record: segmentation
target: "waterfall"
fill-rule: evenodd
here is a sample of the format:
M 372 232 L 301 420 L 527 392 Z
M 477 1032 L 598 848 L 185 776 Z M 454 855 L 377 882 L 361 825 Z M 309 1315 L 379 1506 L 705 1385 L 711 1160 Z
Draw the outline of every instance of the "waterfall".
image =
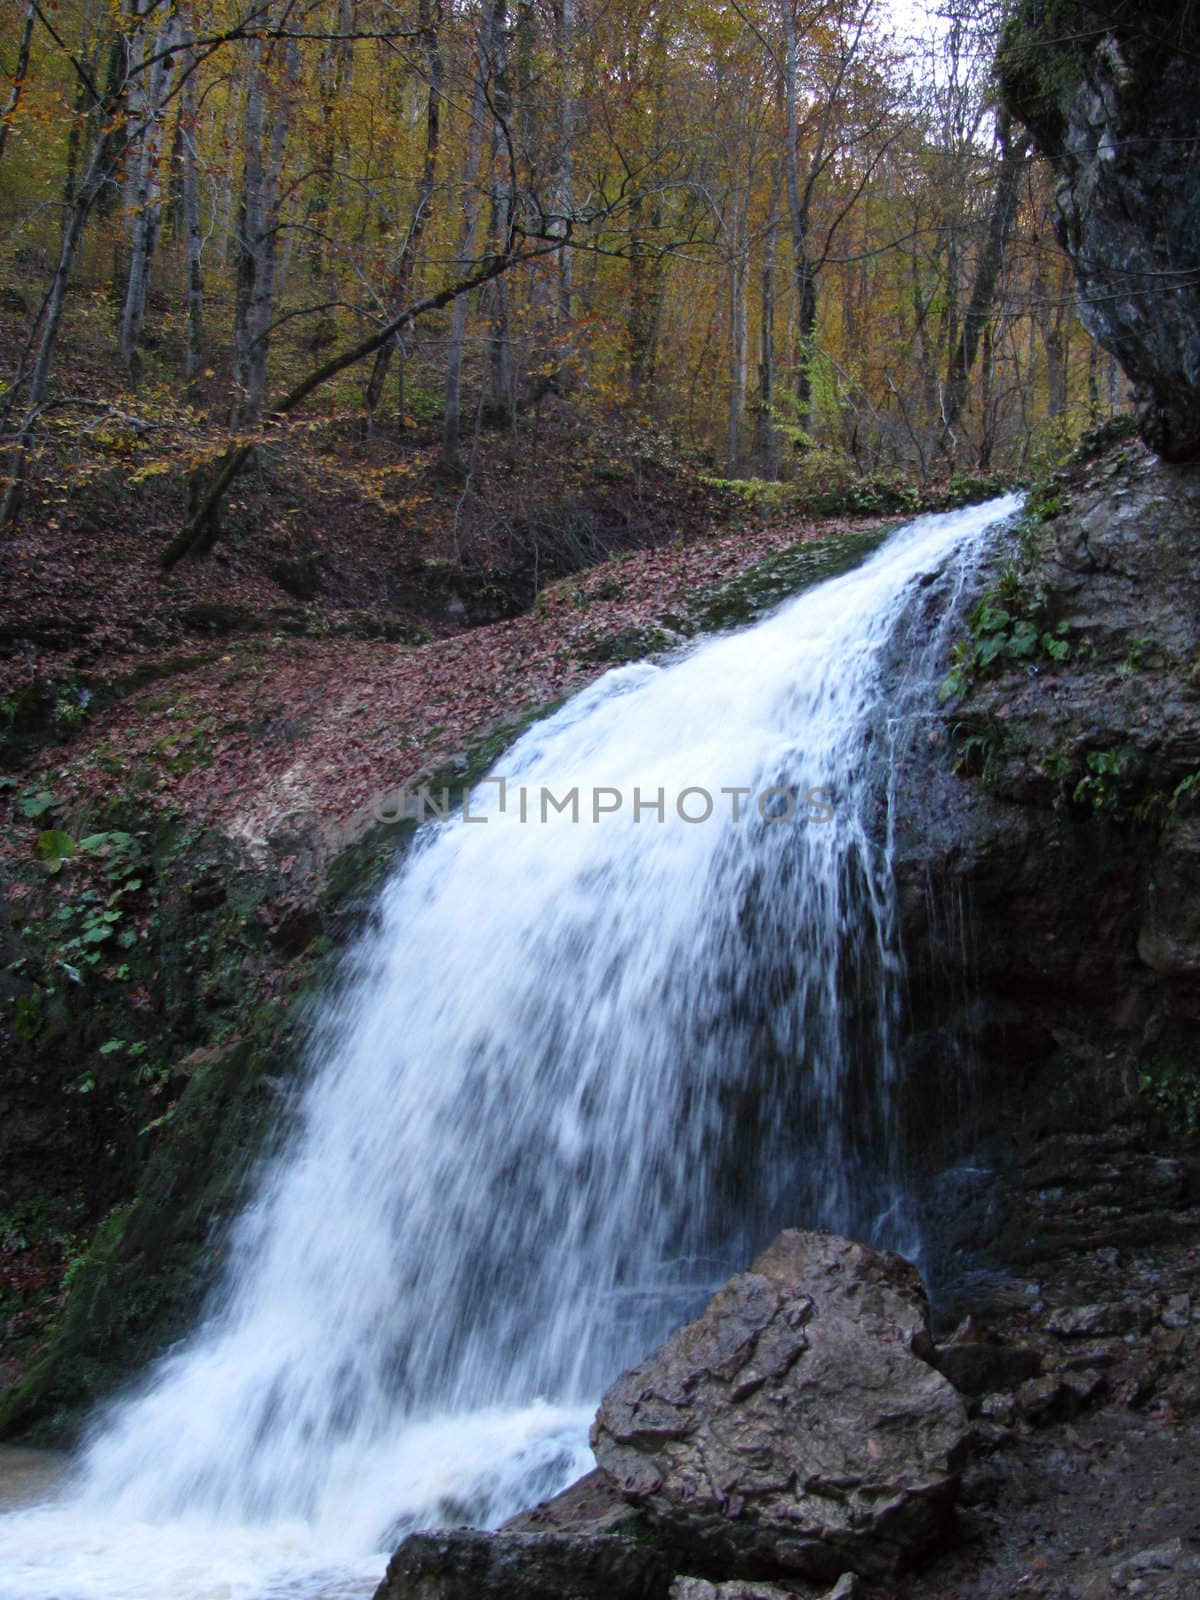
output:
M 927 574 L 943 620 L 974 569 L 988 531 L 1017 508 L 1013 499 L 908 524 L 859 568 L 809 590 L 749 630 L 709 640 L 668 661 L 615 669 L 528 731 L 469 800 L 469 817 L 426 825 L 383 895 L 377 919 L 318 1032 L 292 1145 L 261 1174 L 255 1200 L 230 1236 L 225 1276 L 202 1325 L 98 1424 L 68 1501 L 0 1518 L 0 1596 L 7 1600 L 368 1595 L 388 1545 L 408 1528 L 446 1521 L 493 1524 L 587 1470 L 586 1427 L 604 1383 L 648 1350 L 784 1224 L 826 1225 L 908 1249 L 917 1247 L 891 1133 L 902 974 L 887 837 L 893 739 L 944 668 L 947 622 L 928 627 Z

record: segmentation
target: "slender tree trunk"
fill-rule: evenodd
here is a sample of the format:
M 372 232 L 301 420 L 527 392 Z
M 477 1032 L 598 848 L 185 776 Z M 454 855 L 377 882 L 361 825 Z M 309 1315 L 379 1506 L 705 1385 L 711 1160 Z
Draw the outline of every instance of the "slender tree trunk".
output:
M 479 185 L 481 173 L 489 93 L 506 12 L 506 0 L 486 0 L 480 20 L 475 56 L 476 63 L 471 108 L 471 121 L 463 178 L 463 211 L 457 259 L 459 276 L 467 276 L 476 257 L 482 201 Z M 441 457 L 445 468 L 457 468 L 460 450 L 462 370 L 469 308 L 465 295 L 454 301 L 448 347 Z
M 2 160 L 10 131 L 19 109 L 28 72 L 32 38 L 36 15 L 34 0 L 29 0 L 17 52 L 11 88 L 6 102 L 0 113 L 0 160 Z
M 489 227 L 489 254 L 507 254 L 515 198 L 502 133 L 511 124 L 512 92 L 507 52 L 497 48 L 491 102 L 494 118 L 490 167 L 496 175 L 491 191 Z M 510 330 L 509 280 L 506 276 L 495 279 L 484 294 L 490 303 L 491 323 L 489 355 L 491 406 L 497 421 L 516 428 L 516 370 Z M 520 30 L 517 69 L 520 74 L 532 16 L 528 6 L 522 6 L 518 14 L 524 26 Z M 473 447 L 473 456 L 477 455 L 478 442 Z
M 803 434 L 808 434 L 812 425 L 812 390 L 811 365 L 817 318 L 817 285 L 809 238 L 812 202 L 817 176 L 824 159 L 824 144 L 834 97 L 830 100 L 817 148 L 810 161 L 806 182 L 801 186 L 799 166 L 799 73 L 798 40 L 792 0 L 782 0 L 784 27 L 784 94 L 787 132 L 785 158 L 786 189 L 790 221 L 794 303 L 793 314 L 793 343 L 790 380 L 795 399 L 796 423 Z
M 780 168 L 777 160 L 772 167 L 769 216 L 764 242 L 761 289 L 760 349 L 754 447 L 758 471 L 763 478 L 773 482 L 779 478 L 779 441 L 775 421 L 776 398 L 775 391 L 776 376 L 775 335 L 777 261 L 779 224 Z
M 1010 119 L 1004 113 L 998 119 L 997 134 L 1001 155 L 987 229 L 960 335 L 952 351 L 947 375 L 943 411 L 942 453 L 953 459 L 957 451 L 956 431 L 966 402 L 969 382 L 982 337 L 988 323 L 1019 198 L 1021 180 L 1031 143 L 1027 133 L 1012 140 Z
M 348 87 L 352 61 L 351 47 L 347 38 L 354 21 L 352 0 L 336 0 L 334 30 L 340 36 L 325 43 L 318 72 L 320 111 L 320 132 L 318 136 L 318 165 L 305 213 L 310 269 L 314 284 L 322 286 L 331 305 L 338 297 L 338 278 L 335 253 L 328 233 L 337 180 L 339 143 L 338 130 L 339 107 Z M 337 342 L 336 310 L 331 309 L 320 317 L 312 336 L 312 348 L 318 349 Z
M 726 476 L 735 477 L 741 456 L 741 432 L 745 411 L 748 358 L 748 327 L 746 298 L 748 263 L 741 198 L 733 196 L 734 224 L 730 247 L 727 284 L 728 306 L 728 386 L 727 409 Z
M 103 185 L 110 180 L 113 162 L 108 140 L 101 135 L 96 138 L 91 157 L 65 221 L 55 273 L 41 315 L 41 334 L 30 378 L 24 420 L 6 451 L 2 467 L 7 482 L 0 506 L 0 528 L 17 520 L 23 500 L 28 451 L 38 417 L 45 401 L 74 265 L 88 216 Z
M 556 19 L 558 60 L 560 80 L 559 99 L 559 146 L 557 194 L 555 198 L 555 210 L 568 220 L 574 208 L 575 148 L 577 111 L 574 90 L 574 71 L 573 56 L 576 26 L 576 0 L 558 0 Z M 558 307 L 560 336 L 565 336 L 570 326 L 573 312 L 573 254 L 565 249 L 558 257 Z
M 792 0 L 782 0 L 784 35 L 784 91 L 786 122 L 785 168 L 794 287 L 793 336 L 790 382 L 795 399 L 798 425 L 803 429 L 808 427 L 811 398 L 807 344 L 816 320 L 812 276 L 808 253 L 808 214 L 802 202 L 799 173 L 798 44 Z
M 411 291 L 419 245 L 431 218 L 439 153 L 440 129 L 444 88 L 444 67 L 440 41 L 441 0 L 420 0 L 421 44 L 428 84 L 423 164 L 412 217 L 394 271 L 389 300 L 394 305 L 404 304 Z M 404 354 L 394 341 L 389 341 L 378 350 L 364 394 L 367 429 L 368 433 L 381 399 L 393 353 L 399 353 L 398 392 L 401 425 L 404 417 Z
M 204 301 L 202 258 L 202 235 L 199 180 L 196 146 L 197 132 L 197 100 L 194 73 L 189 73 L 182 87 L 179 129 L 180 133 L 182 180 L 182 207 L 185 244 L 186 280 L 187 342 L 185 362 L 185 376 L 189 401 L 197 400 L 205 359 Z M 185 69 L 193 62 L 193 45 L 190 33 L 185 41 Z
M 127 164 L 129 175 L 125 200 L 130 209 L 131 250 L 126 290 L 119 326 L 118 342 L 121 358 L 133 381 L 137 379 L 140 364 L 136 347 L 145 311 L 151 267 L 159 235 L 162 215 L 161 156 L 163 109 L 175 69 L 170 52 L 178 41 L 178 20 L 169 14 L 155 37 L 150 53 L 157 58 L 147 72 L 141 73 L 136 117 L 145 127 Z
M 238 230 L 237 286 L 234 333 L 234 399 L 230 421 L 235 428 L 253 427 L 258 421 L 265 401 L 270 327 L 273 313 L 278 247 L 279 187 L 288 128 L 288 90 L 272 94 L 270 81 L 271 47 L 260 38 L 251 42 L 243 124 L 243 178 Z

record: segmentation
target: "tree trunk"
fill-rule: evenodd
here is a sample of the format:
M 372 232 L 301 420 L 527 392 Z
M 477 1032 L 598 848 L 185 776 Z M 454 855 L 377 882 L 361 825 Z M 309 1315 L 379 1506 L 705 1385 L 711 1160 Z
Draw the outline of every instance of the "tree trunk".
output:
M 18 48 L 10 93 L 3 109 L 0 113 L 0 161 L 3 157 L 9 133 L 18 112 L 28 72 L 32 38 L 36 15 L 34 0 L 29 0 Z
M 113 162 L 109 141 L 101 134 L 97 137 L 88 166 L 80 182 L 65 221 L 56 269 L 40 320 L 41 332 L 31 376 L 24 420 L 5 452 L 4 475 L 8 480 L 0 507 L 0 527 L 14 523 L 19 515 L 23 497 L 29 444 L 46 396 L 74 264 L 88 217 L 102 186 L 112 178 Z
M 555 209 L 565 220 L 570 218 L 574 208 L 574 185 L 576 118 L 573 56 L 576 22 L 576 0 L 558 0 L 556 17 L 558 58 L 560 79 L 559 98 L 559 148 L 557 193 L 555 197 Z M 558 257 L 559 333 L 564 337 L 571 324 L 573 296 L 573 255 L 565 249 Z
M 741 199 L 735 195 L 732 202 L 735 213 L 728 266 L 728 374 L 726 468 L 727 477 L 736 477 L 741 455 L 741 432 L 745 409 L 748 356 L 748 331 L 746 297 L 748 261 L 744 237 L 744 217 L 738 215 Z
M 403 304 L 411 291 L 419 245 L 431 218 L 439 154 L 440 126 L 444 89 L 444 66 L 440 41 L 441 6 L 438 0 L 420 0 L 421 45 L 428 81 L 424 157 L 413 213 L 393 274 L 390 297 L 393 306 Z M 393 341 L 382 346 L 378 352 L 364 394 L 367 432 L 369 432 L 382 395 L 390 363 L 399 346 Z M 403 426 L 403 351 L 399 349 L 400 367 L 398 378 L 401 422 Z
M 985 328 L 988 323 L 1019 198 L 1021 180 L 1031 143 L 1028 133 L 1012 141 L 1010 119 L 1003 113 L 996 124 L 1001 156 L 987 229 L 960 335 L 952 351 L 947 375 L 943 413 L 942 453 L 953 459 L 957 452 L 956 430 L 966 401 L 970 377 Z
M 202 258 L 202 235 L 199 182 L 196 151 L 197 123 L 197 102 L 194 72 L 189 74 L 183 83 L 179 124 L 182 174 L 182 205 L 185 241 L 187 333 L 185 372 L 188 400 L 198 399 L 200 380 L 205 361 L 204 305 Z M 190 67 L 194 58 L 190 33 L 185 42 L 185 68 Z
M 776 398 L 775 391 L 776 376 L 775 337 L 777 253 L 778 246 L 780 169 L 776 161 L 772 167 L 769 217 L 765 236 L 761 286 L 760 352 L 756 408 L 754 450 L 758 473 L 770 482 L 779 479 L 779 441 L 775 421 Z
M 278 246 L 279 187 L 288 128 L 289 95 L 286 86 L 273 94 L 270 78 L 272 47 L 262 39 L 252 41 L 243 120 L 243 175 L 238 227 L 234 351 L 234 399 L 230 420 L 235 429 L 256 426 L 265 401 L 270 328 L 273 312 Z
M 784 91 L 786 118 L 785 173 L 790 225 L 794 296 L 793 337 L 790 382 L 794 396 L 796 424 L 804 434 L 811 428 L 812 395 L 810 366 L 817 314 L 816 283 L 809 247 L 810 212 L 814 173 L 810 171 L 808 185 L 801 191 L 799 168 L 798 73 L 798 45 L 793 0 L 783 0 L 784 40 Z
M 320 131 L 317 137 L 318 159 L 312 190 L 305 212 L 310 270 L 314 284 L 322 286 L 330 306 L 338 299 L 338 278 L 335 256 L 328 233 L 337 180 L 339 143 L 338 132 L 338 110 L 351 78 L 352 52 L 348 37 L 354 22 L 352 0 L 336 0 L 334 22 L 337 37 L 326 42 L 318 69 Z M 312 335 L 312 348 L 319 349 L 337 342 L 336 310 L 332 309 L 322 314 Z
M 463 214 L 457 257 L 458 273 L 465 278 L 476 258 L 482 197 L 479 187 L 490 86 L 497 63 L 506 16 L 506 0 L 486 0 L 480 20 L 476 51 L 476 65 L 471 107 L 471 122 L 463 178 L 464 191 Z M 460 449 L 462 368 L 469 308 L 465 295 L 454 302 L 448 346 L 445 403 L 441 457 L 444 467 L 457 469 Z
M 163 110 L 175 69 L 170 52 L 178 40 L 178 20 L 169 14 L 155 36 L 150 52 L 154 64 L 138 76 L 137 106 L 131 106 L 131 114 L 145 127 L 127 162 L 126 204 L 129 209 L 131 245 L 126 291 L 119 324 L 118 342 L 121 358 L 132 380 L 137 381 L 139 365 L 137 343 L 145 311 L 151 267 L 159 235 L 162 214 L 161 157 Z M 144 50 L 145 31 L 138 50 Z

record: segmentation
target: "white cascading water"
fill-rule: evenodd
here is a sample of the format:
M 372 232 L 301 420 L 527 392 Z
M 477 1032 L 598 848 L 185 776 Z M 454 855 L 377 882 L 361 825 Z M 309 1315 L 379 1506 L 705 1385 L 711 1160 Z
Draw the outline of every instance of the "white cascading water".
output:
M 677 660 L 614 670 L 523 736 L 496 769 L 507 785 L 484 784 L 471 805 L 484 822 L 430 825 L 384 893 L 376 925 L 320 1029 L 294 1140 L 265 1173 L 229 1244 L 227 1272 L 203 1325 L 101 1421 L 72 1484 L 55 1503 L 0 1516 L 0 1600 L 111 1600 L 368 1596 L 390 1547 L 407 1528 L 438 1523 L 494 1524 L 589 1468 L 586 1429 L 603 1385 L 686 1317 L 783 1224 L 822 1224 L 913 1246 L 888 1134 L 900 970 L 887 835 L 889 739 L 941 671 L 947 639 L 914 619 L 921 577 L 944 567 L 938 603 L 944 614 L 972 571 L 987 532 L 1017 508 L 1015 499 L 910 523 L 859 568 L 808 591 L 751 629 L 703 643 Z M 543 785 L 558 799 L 579 790 L 580 820 L 540 804 Z

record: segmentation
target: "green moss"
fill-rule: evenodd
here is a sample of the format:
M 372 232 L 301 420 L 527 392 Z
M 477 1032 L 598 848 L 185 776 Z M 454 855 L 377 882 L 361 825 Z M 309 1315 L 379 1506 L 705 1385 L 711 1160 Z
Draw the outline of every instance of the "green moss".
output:
M 857 565 L 886 539 L 892 528 L 877 528 L 833 535 L 776 552 L 689 607 L 690 624 L 701 632 L 748 624 L 792 596 Z

